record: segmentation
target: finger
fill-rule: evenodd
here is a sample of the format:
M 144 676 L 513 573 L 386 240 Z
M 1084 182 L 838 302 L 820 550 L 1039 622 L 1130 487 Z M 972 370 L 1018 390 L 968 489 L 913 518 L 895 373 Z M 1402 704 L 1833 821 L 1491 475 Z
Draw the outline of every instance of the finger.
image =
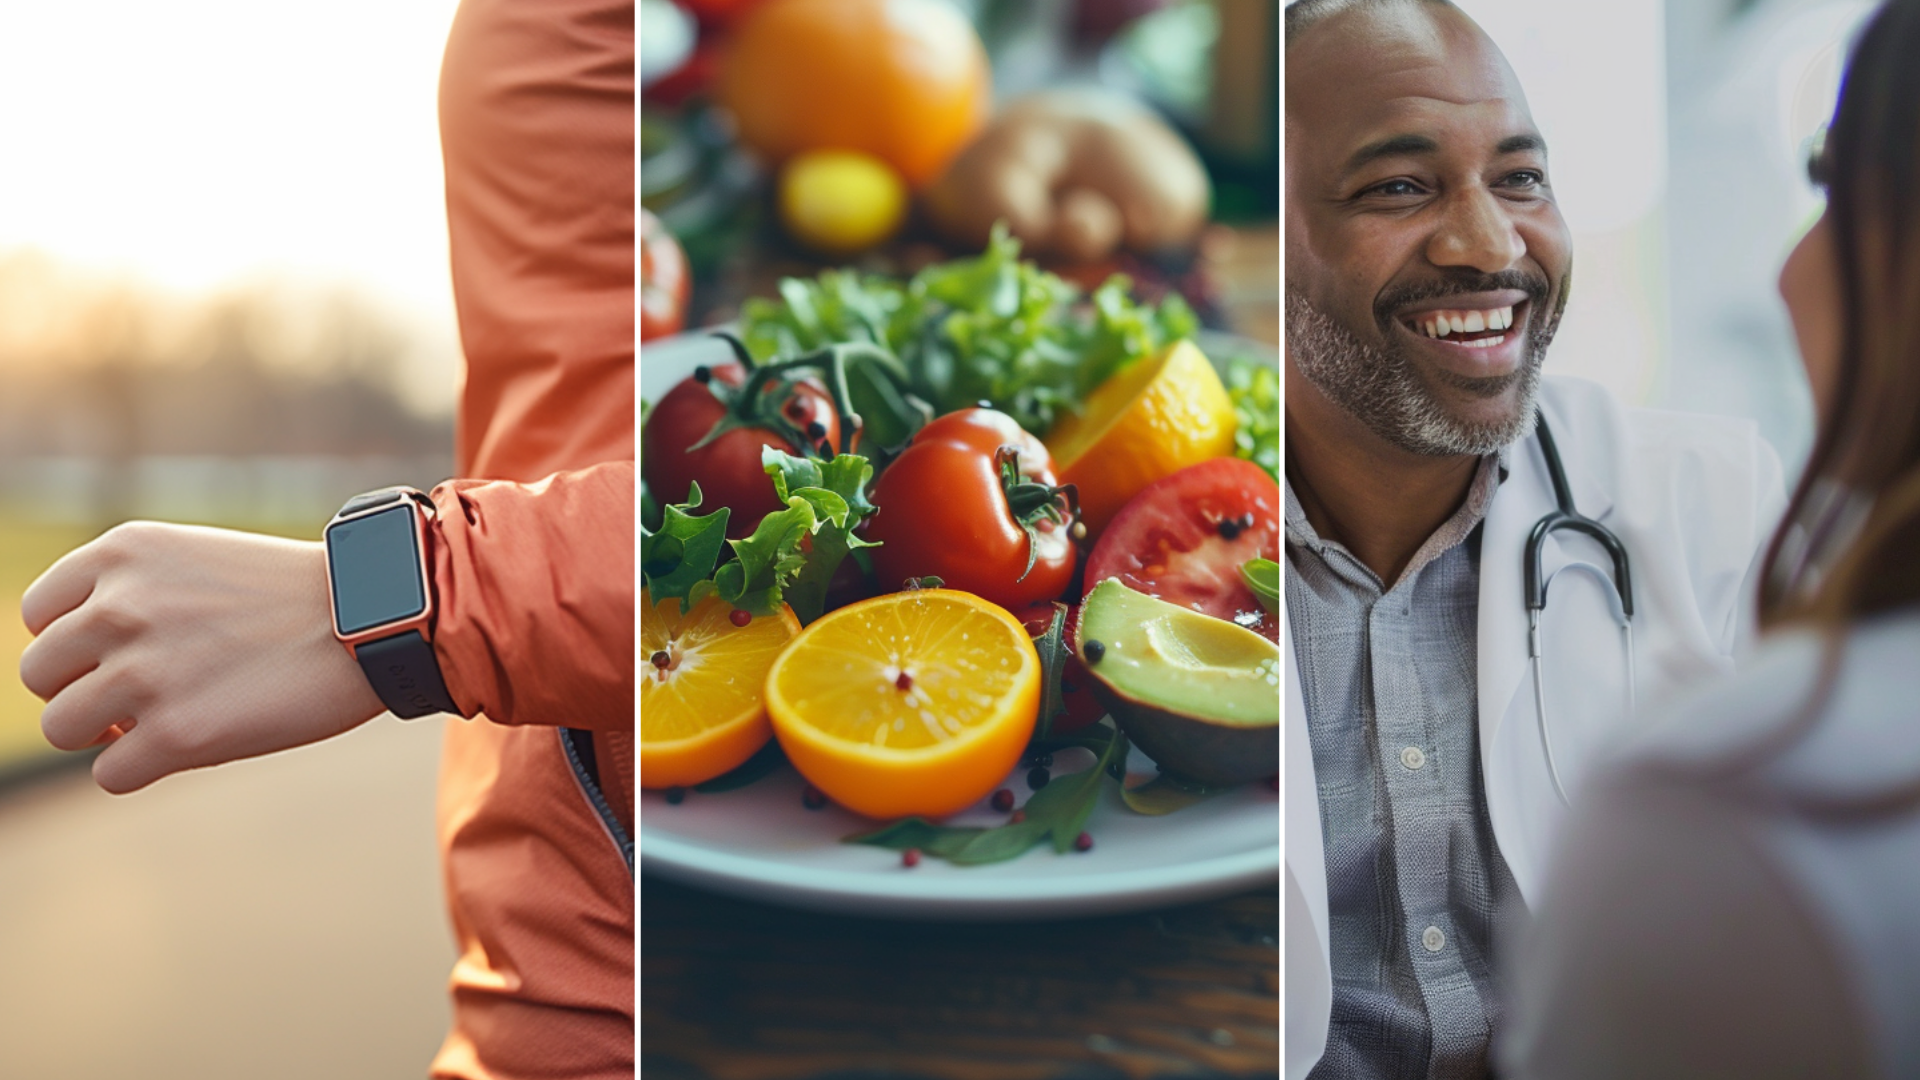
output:
M 72 682 L 49 701 L 41 716 L 42 731 L 48 742 L 58 749 L 71 751 L 85 748 L 109 738 L 115 724 L 129 723 L 147 698 L 122 671 L 109 668 L 97 668 Z
M 50 701 L 64 689 L 99 665 L 104 651 L 99 632 L 82 613 L 71 613 L 55 622 L 25 647 L 20 656 L 19 673 L 22 683 L 41 700 Z
M 166 767 L 163 755 L 156 753 L 153 736 L 144 734 L 135 729 L 109 743 L 93 761 L 92 774 L 97 785 L 110 794 L 121 795 L 137 791 L 178 769 Z
M 21 605 L 22 618 L 31 634 L 40 635 L 57 619 L 82 605 L 92 593 L 99 574 L 99 542 L 95 541 L 69 552 L 36 579 L 23 594 Z

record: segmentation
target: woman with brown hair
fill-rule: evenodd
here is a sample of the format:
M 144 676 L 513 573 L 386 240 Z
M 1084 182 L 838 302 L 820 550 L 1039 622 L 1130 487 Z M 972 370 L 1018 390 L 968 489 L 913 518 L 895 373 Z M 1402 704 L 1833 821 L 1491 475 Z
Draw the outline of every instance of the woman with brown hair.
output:
M 1513 984 L 1515 1023 L 1502 1053 L 1508 1073 L 1528 1077 L 1920 1077 L 1920 0 L 1887 0 L 1869 20 L 1853 52 L 1830 132 L 1812 163 L 1813 180 L 1828 189 L 1828 209 L 1789 257 L 1780 278 L 1819 414 L 1818 440 L 1769 554 L 1760 607 L 1769 640 L 1742 675 L 1681 705 L 1577 804 Z

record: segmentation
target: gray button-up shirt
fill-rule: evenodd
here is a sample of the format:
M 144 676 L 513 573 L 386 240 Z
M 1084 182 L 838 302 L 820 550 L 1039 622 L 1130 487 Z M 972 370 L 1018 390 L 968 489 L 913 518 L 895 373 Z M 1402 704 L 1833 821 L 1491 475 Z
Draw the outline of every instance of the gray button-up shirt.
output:
M 1287 609 L 1312 746 L 1326 862 L 1333 999 L 1328 1045 L 1312 1079 L 1487 1077 L 1491 1036 L 1501 1017 L 1491 952 L 1496 920 L 1519 906 L 1519 894 L 1493 836 L 1484 796 L 1477 739 L 1478 527 L 1505 470 L 1498 457 L 1483 459 L 1462 507 L 1429 538 L 1390 590 L 1346 548 L 1316 535 L 1289 484 L 1286 494 Z

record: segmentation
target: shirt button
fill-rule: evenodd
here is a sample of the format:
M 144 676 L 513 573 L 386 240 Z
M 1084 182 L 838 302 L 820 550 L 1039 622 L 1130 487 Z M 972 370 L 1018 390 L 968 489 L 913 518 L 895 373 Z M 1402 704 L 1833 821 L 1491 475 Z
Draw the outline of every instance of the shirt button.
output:
M 1401 751 L 1400 758 L 1404 767 L 1410 770 L 1420 770 L 1426 762 L 1426 756 L 1418 747 L 1410 746 Z
M 1428 926 L 1422 934 L 1422 945 L 1430 952 L 1437 953 L 1445 947 L 1446 941 L 1445 935 L 1437 926 Z

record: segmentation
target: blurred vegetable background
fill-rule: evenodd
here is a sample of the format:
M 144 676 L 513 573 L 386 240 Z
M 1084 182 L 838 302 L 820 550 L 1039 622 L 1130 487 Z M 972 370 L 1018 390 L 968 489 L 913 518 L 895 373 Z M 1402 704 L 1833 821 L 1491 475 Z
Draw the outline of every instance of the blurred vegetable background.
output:
M 756 354 L 817 343 L 850 319 L 905 320 L 917 304 L 946 303 L 964 320 L 982 317 L 1014 250 L 1090 293 L 1105 333 L 1183 334 L 1191 323 L 1274 342 L 1278 323 L 1278 2 L 1272 0 L 642 0 L 642 200 L 687 256 L 693 286 L 678 320 L 688 328 L 730 322 L 747 312 Z M 1036 430 L 1051 417 L 1046 367 L 1057 362 L 1057 316 L 1026 345 L 1036 368 L 1022 423 Z M 777 317 L 749 301 L 780 294 L 779 281 L 846 267 Z M 988 256 L 971 280 L 905 282 L 923 268 L 988 247 Z M 1021 291 L 1019 311 L 994 307 L 1000 320 L 1017 322 L 1050 299 Z M 963 354 L 949 366 L 953 403 L 971 392 Z M 1005 239 L 987 245 L 994 223 L 1005 223 Z M 1117 273 L 1126 279 L 1119 289 L 1096 291 Z

